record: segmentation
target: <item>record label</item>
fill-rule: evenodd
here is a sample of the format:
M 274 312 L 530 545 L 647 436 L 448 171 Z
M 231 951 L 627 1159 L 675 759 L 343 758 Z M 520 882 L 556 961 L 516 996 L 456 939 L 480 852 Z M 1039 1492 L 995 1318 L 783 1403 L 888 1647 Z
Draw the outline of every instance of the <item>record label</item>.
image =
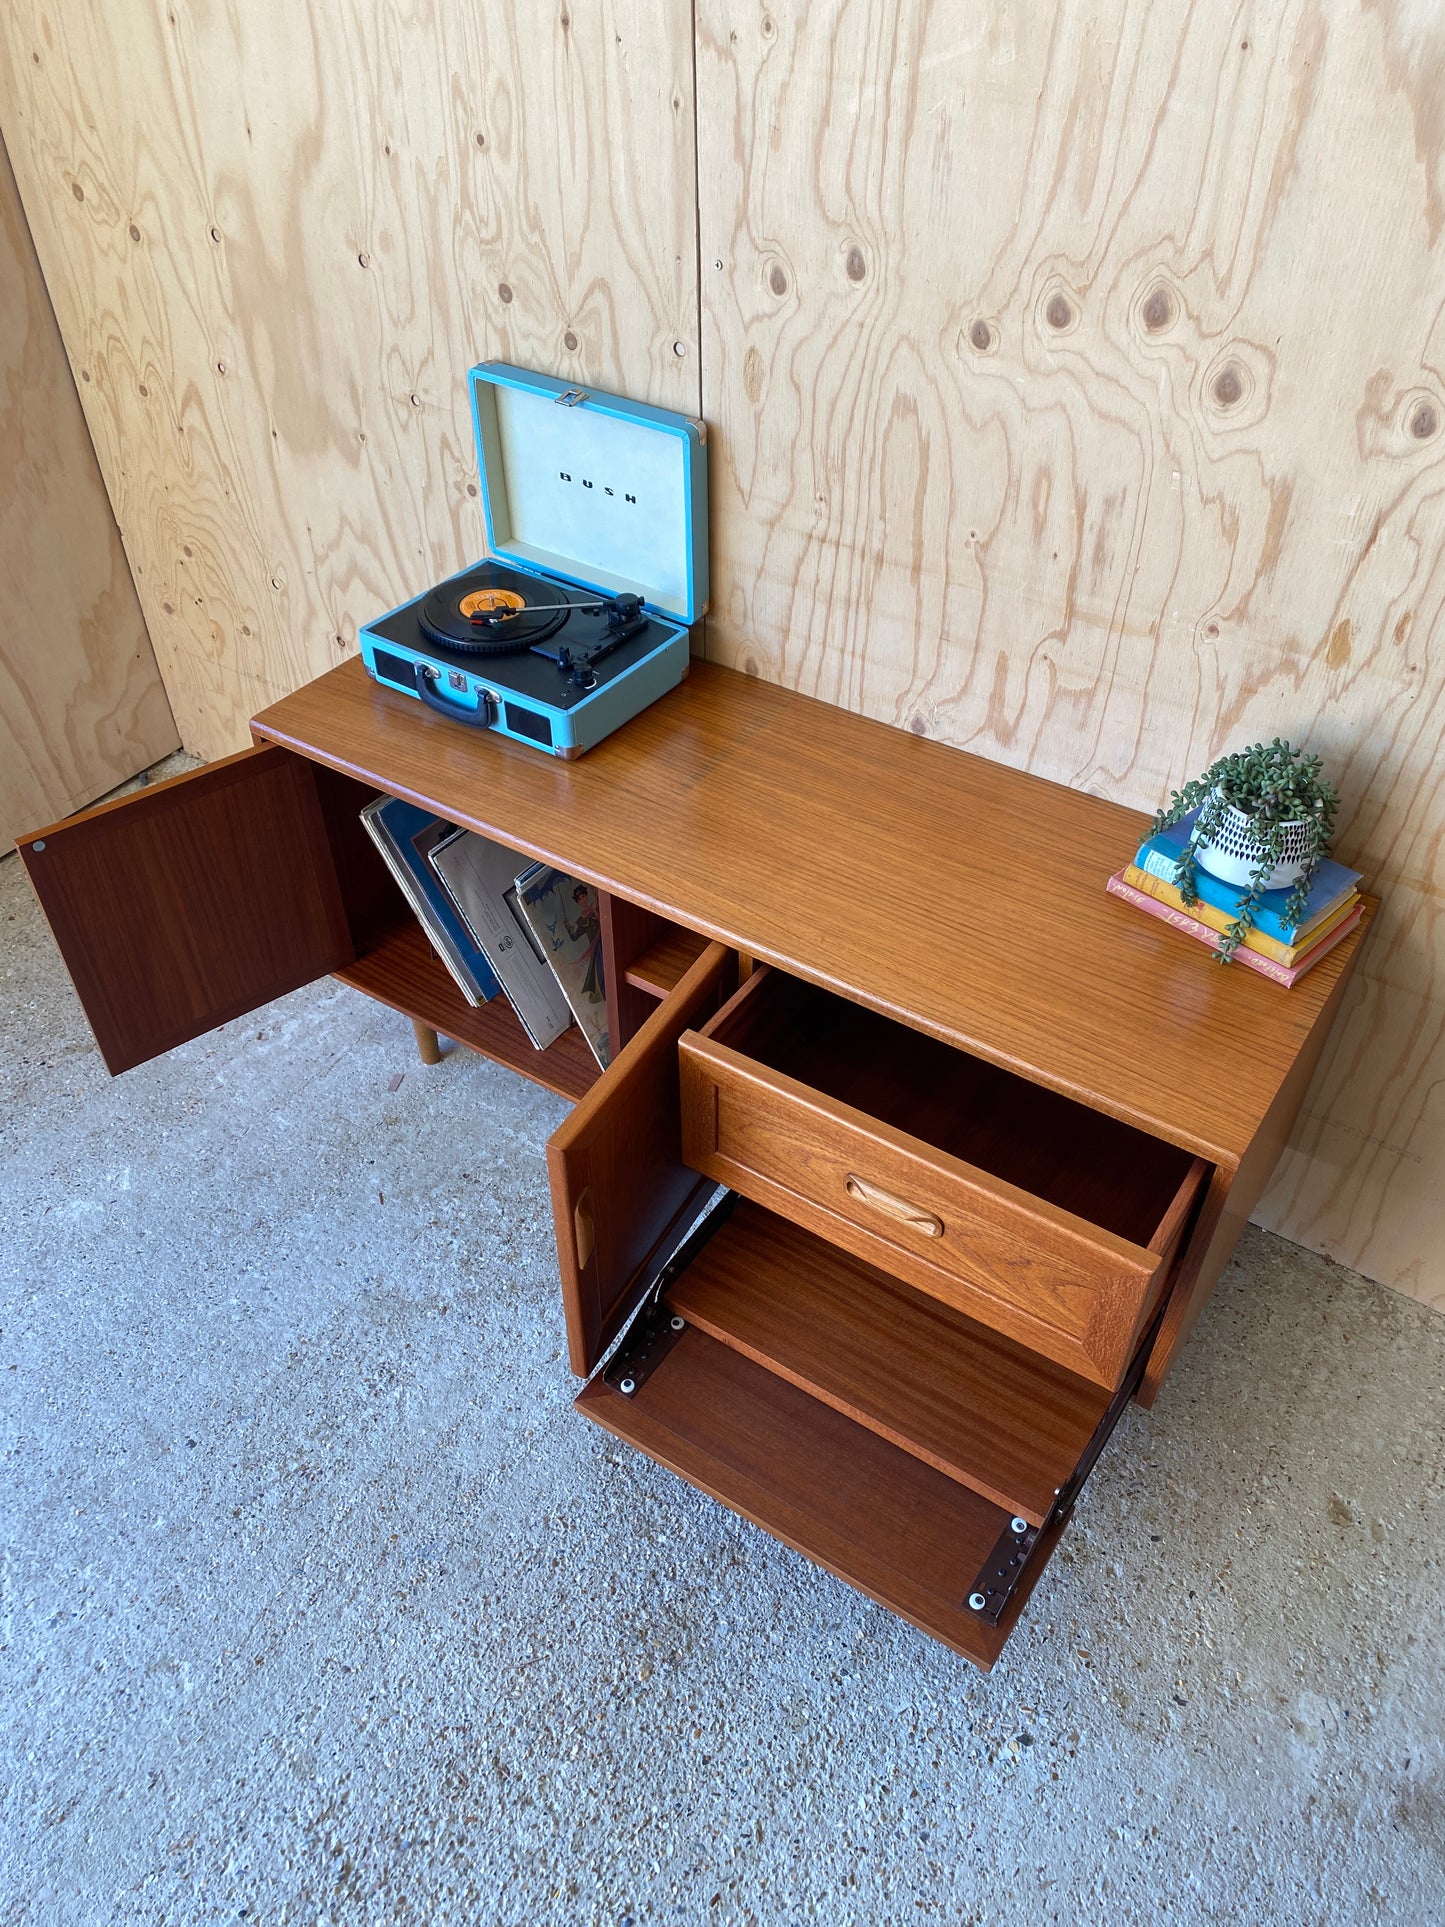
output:
M 500 612 L 514 613 L 527 607 L 523 596 L 512 590 L 498 587 L 488 587 L 475 590 L 463 597 L 458 606 L 460 615 L 471 620 L 480 615 L 495 614 Z

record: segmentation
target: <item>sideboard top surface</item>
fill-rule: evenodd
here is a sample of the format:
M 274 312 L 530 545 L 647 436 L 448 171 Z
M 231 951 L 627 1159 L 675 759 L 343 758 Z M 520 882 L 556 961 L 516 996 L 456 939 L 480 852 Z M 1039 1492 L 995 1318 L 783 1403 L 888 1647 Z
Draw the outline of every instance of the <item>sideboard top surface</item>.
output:
M 255 719 L 255 734 L 425 806 L 693 928 L 1224 1163 L 1242 1157 L 1361 939 L 1357 931 L 1290 991 L 1242 968 L 1220 968 L 1199 946 L 1105 894 L 1105 878 L 1130 860 L 1148 822 L 1141 814 L 717 666 L 694 662 L 689 680 L 578 761 L 568 763 L 452 722 L 373 684 L 355 658 L 288 696 Z

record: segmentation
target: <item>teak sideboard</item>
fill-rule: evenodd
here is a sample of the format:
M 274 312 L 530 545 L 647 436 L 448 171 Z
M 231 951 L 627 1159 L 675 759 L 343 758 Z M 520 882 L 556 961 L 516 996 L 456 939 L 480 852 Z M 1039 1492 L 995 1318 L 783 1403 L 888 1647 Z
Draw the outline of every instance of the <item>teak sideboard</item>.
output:
M 1338 1007 L 1365 925 L 1290 991 L 1234 968 L 1105 894 L 1104 879 L 1129 859 L 1145 823 L 1136 813 L 702 662 L 681 687 L 575 764 L 460 726 L 375 686 L 351 660 L 261 714 L 251 750 L 21 839 L 20 849 L 110 1069 L 117 1073 L 327 972 L 575 1102 L 547 1149 L 570 1358 L 584 1414 L 985 1668 L 1000 1652 L 1127 1400 L 1152 1402 L 1280 1155 Z M 614 1061 L 600 1074 L 576 1030 L 537 1053 L 502 998 L 473 1010 L 436 958 L 357 819 L 377 791 L 399 795 L 598 887 Z

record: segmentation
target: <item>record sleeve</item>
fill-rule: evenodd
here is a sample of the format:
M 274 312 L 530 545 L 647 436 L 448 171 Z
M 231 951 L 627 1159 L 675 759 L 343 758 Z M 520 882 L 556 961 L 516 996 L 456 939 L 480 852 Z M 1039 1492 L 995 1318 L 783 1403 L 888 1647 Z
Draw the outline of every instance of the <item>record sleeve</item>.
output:
M 600 1067 L 606 1069 L 611 1055 L 598 900 L 594 888 L 545 864 L 534 863 L 517 875 L 515 887 L 518 906 L 551 968 L 572 1012 Z
M 536 1049 L 545 1049 L 572 1026 L 572 1012 L 547 962 L 539 958 L 507 900 L 519 859 L 519 853 L 467 830 L 458 830 L 429 851 L 430 864 L 498 978 L 526 1032 Z
M 425 847 L 430 840 L 454 834 L 453 826 L 402 799 L 379 795 L 360 812 L 361 820 L 430 941 L 469 1004 L 476 1008 L 491 1000 L 501 987 L 484 953 L 478 947 L 426 860 Z

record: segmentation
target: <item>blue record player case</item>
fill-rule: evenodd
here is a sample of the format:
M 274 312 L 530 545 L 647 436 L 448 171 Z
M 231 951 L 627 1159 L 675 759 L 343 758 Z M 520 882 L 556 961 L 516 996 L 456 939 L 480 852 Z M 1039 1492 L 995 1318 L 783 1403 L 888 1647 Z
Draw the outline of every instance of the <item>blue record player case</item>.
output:
M 475 366 L 469 377 L 488 553 L 482 563 L 362 628 L 361 647 L 366 668 L 378 683 L 464 722 L 570 759 L 583 753 L 683 679 L 689 663 L 688 627 L 706 611 L 708 590 L 705 426 L 678 414 L 567 384 L 496 361 Z

